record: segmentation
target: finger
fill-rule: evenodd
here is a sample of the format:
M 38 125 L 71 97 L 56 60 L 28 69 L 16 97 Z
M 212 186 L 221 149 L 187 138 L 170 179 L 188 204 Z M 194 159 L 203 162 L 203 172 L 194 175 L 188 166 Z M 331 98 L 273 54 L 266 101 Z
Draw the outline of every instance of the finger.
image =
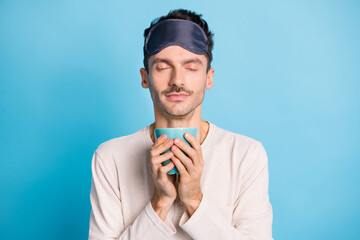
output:
M 201 151 L 201 146 L 199 142 L 194 136 L 189 133 L 185 133 L 184 136 L 187 142 L 188 141 L 190 143 L 191 147 L 197 151 Z
M 171 139 L 167 139 L 167 140 L 158 146 L 153 148 L 152 148 L 151 152 L 151 156 L 152 158 L 156 157 L 168 149 L 173 145 L 173 140 Z
M 179 138 L 175 138 L 174 140 L 174 144 L 187 154 L 189 158 L 193 161 L 194 161 L 197 155 L 196 150 L 194 149 L 186 143 Z
M 195 150 L 196 157 L 192 158 L 194 161 L 194 165 L 196 166 L 205 164 L 204 163 L 202 156 L 202 149 L 200 144 L 198 140 L 193 136 L 189 133 L 185 133 L 184 136 L 186 140 L 187 141 L 189 142 L 193 150 Z
M 166 134 L 162 134 L 159 138 L 156 139 L 154 145 L 153 144 L 152 148 L 156 148 L 157 147 L 161 144 L 167 140 L 167 138 Z
M 164 166 L 159 169 L 159 178 L 163 180 L 168 179 L 167 176 L 167 172 L 168 172 L 175 166 L 173 162 L 169 162 L 168 164 Z
M 151 163 L 154 165 L 158 165 L 163 162 L 170 159 L 174 154 L 172 151 L 168 151 L 170 152 L 167 152 L 151 159 Z
M 194 170 L 195 172 L 195 167 L 192 160 L 185 155 L 178 147 L 174 146 L 172 146 L 171 151 L 173 152 L 175 157 L 180 160 L 182 164 L 186 167 L 187 171 L 189 174 L 193 174 Z
M 172 161 L 175 165 L 178 170 L 180 175 L 182 176 L 189 175 L 189 174 L 187 170 L 181 161 L 175 156 L 174 155 L 171 159 Z
M 170 160 L 173 155 L 174 155 L 173 152 L 170 151 L 163 154 L 151 159 L 150 163 L 150 167 L 153 173 L 155 173 L 155 177 L 158 177 L 159 171 L 159 169 L 164 165 L 160 163 L 162 163 L 168 160 Z
M 152 158 L 150 162 L 150 166 L 151 172 L 155 173 L 155 177 L 157 178 L 159 173 L 159 167 L 160 169 L 162 165 L 161 163 L 168 160 L 173 156 L 173 152 L 169 151 L 169 152 L 163 154 L 156 157 Z

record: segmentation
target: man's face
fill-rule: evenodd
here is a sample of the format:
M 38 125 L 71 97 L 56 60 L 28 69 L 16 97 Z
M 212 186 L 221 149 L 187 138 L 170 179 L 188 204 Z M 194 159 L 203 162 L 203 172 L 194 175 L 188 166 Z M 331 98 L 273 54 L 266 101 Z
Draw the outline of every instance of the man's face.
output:
M 207 63 L 207 59 L 205 55 L 197 55 L 179 46 L 170 46 L 149 58 L 149 73 L 147 74 L 144 68 L 141 69 L 142 81 L 142 86 L 145 88 L 149 88 L 154 103 L 155 111 L 160 111 L 167 116 L 176 117 L 180 117 L 185 116 L 191 113 L 200 106 L 204 98 L 205 89 L 211 89 L 214 70 L 212 68 L 206 73 Z

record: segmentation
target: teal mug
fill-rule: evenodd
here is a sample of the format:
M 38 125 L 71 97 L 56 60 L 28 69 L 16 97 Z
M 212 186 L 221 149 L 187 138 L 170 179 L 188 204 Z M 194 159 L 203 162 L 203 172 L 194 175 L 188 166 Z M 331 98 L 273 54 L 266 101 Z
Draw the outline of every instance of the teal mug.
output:
M 186 140 L 184 137 L 184 134 L 188 132 L 189 133 L 196 138 L 197 134 L 197 128 L 157 128 L 159 129 L 154 129 L 155 137 L 156 139 L 162 135 L 162 134 L 166 134 L 166 135 L 168 139 L 172 139 L 179 138 L 190 146 L 191 146 Z M 168 174 L 178 174 L 179 172 L 175 165 L 171 170 L 166 173 Z M 166 165 L 172 160 L 170 159 L 169 159 L 161 163 L 164 167 Z M 165 151 L 162 154 L 167 152 L 170 151 L 170 148 Z

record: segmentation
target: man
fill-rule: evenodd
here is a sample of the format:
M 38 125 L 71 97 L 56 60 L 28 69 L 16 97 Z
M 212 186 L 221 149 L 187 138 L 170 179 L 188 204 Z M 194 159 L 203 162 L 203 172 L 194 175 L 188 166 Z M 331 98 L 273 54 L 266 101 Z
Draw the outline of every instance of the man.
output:
M 272 239 L 272 207 L 269 201 L 268 190 L 268 162 L 266 153 L 261 142 L 242 135 L 226 131 L 201 118 L 201 109 L 206 89 L 212 88 L 214 69 L 210 67 L 213 45 L 212 34 L 208 29 L 207 23 L 196 12 L 180 9 L 171 12 L 166 16 L 156 20 L 145 30 L 144 57 L 144 68 L 140 69 L 143 88 L 149 88 L 154 106 L 155 122 L 133 134 L 113 139 L 101 144 L 94 153 L 92 161 L 92 186 L 90 197 L 92 208 L 90 219 L 89 239 L 195 239 L 204 240 L 219 239 L 223 240 L 240 239 Z M 190 146 L 180 139 L 167 139 L 165 134 L 155 140 L 154 128 L 188 127 L 198 128 L 197 138 L 188 133 L 184 135 Z M 175 165 L 180 174 L 172 175 L 167 174 Z M 172 159 L 169 164 L 161 166 L 168 159 Z M 172 148 L 169 152 L 162 154 L 167 148 Z

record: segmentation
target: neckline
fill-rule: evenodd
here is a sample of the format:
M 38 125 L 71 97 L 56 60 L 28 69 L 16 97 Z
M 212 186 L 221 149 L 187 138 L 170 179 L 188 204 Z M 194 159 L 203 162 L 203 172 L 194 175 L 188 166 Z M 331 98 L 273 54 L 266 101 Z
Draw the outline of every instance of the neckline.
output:
M 205 121 L 209 123 L 209 129 L 208 133 L 206 137 L 201 145 L 202 150 L 204 150 L 209 143 L 210 142 L 211 142 L 213 134 L 214 131 L 216 126 L 210 122 L 209 121 Z M 143 132 L 145 139 L 146 143 L 150 144 L 148 145 L 152 145 L 154 144 L 150 136 L 149 129 L 150 129 L 150 125 L 147 125 L 144 129 L 143 127 Z

